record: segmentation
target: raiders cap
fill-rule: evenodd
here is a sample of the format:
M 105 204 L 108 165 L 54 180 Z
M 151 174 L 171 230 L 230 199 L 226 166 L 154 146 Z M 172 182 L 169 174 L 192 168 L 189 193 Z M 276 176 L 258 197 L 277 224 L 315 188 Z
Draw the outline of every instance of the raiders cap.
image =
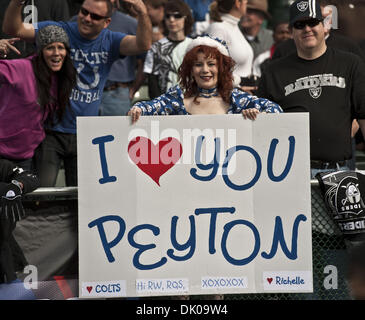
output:
M 290 26 L 294 26 L 292 25 L 297 21 L 304 19 L 308 19 L 312 18 L 317 19 L 322 21 L 323 17 L 321 12 L 321 8 L 319 4 L 316 0 L 296 0 L 290 7 L 290 16 L 289 20 L 290 22 Z

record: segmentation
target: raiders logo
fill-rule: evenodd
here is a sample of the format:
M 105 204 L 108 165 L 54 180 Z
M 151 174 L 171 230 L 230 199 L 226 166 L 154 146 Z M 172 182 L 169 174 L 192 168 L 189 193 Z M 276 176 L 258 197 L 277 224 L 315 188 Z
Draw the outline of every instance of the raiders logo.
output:
M 302 12 L 306 11 L 308 7 L 308 2 L 306 1 L 302 1 L 298 3 L 297 6 L 298 10 Z
M 316 99 L 320 97 L 322 92 L 322 87 L 318 87 L 316 88 L 311 88 L 310 87 L 309 92 L 312 98 Z
M 359 182 L 357 178 L 349 176 L 347 176 L 339 182 L 335 198 L 336 207 L 339 214 L 345 214 L 358 215 L 363 212 L 365 207 L 361 195 L 359 188 Z

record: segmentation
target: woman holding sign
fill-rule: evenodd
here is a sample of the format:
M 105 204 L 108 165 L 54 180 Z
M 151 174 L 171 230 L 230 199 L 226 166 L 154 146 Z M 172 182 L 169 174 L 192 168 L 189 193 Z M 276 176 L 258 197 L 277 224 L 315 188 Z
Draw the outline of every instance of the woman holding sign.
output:
M 67 108 L 71 91 L 76 82 L 76 71 L 73 66 L 70 56 L 69 42 L 67 34 L 60 28 L 56 26 L 48 26 L 39 30 L 36 40 L 37 46 L 37 52 L 33 55 L 23 59 L 5 60 L 0 60 L 0 157 L 10 160 L 26 170 L 30 170 L 33 156 L 35 150 L 45 137 L 44 122 L 52 122 L 61 119 Z M 20 39 L 15 38 L 7 40 L 0 40 L 0 57 L 6 57 L 11 49 L 20 55 L 20 52 L 11 44 Z
M 180 85 L 174 86 L 165 93 L 157 98 L 150 101 L 139 102 L 134 105 L 128 113 L 131 117 L 134 124 L 141 115 L 183 115 L 206 114 L 237 114 L 242 113 L 244 117 L 254 120 L 259 112 L 278 113 L 283 111 L 280 106 L 266 99 L 261 99 L 255 96 L 250 95 L 239 88 L 234 88 L 233 81 L 233 70 L 235 63 L 233 59 L 229 56 L 229 52 L 225 42 L 207 35 L 194 39 L 188 47 L 184 58 L 179 70 Z M 222 299 L 222 295 L 213 295 L 208 298 L 218 300 Z
M 128 113 L 131 117 L 133 123 L 137 121 L 141 115 L 183 115 L 206 114 L 235 114 L 242 113 L 244 117 L 252 120 L 256 119 L 258 113 L 262 112 L 271 113 L 278 113 L 282 112 L 281 107 L 275 103 L 269 100 L 250 95 L 239 88 L 234 88 L 233 70 L 235 66 L 234 60 L 230 56 L 225 41 L 205 35 L 193 40 L 188 47 L 184 58 L 179 70 L 179 85 L 172 87 L 164 94 L 155 99 L 148 101 L 137 102 Z

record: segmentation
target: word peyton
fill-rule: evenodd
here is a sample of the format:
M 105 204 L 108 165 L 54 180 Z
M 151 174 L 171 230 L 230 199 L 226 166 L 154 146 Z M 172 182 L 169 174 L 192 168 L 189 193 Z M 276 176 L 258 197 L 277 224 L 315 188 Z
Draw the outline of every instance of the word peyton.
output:
M 237 266 L 241 266 L 246 265 L 254 260 L 259 253 L 261 245 L 260 233 L 258 229 L 252 222 L 242 219 L 234 220 L 225 224 L 223 228 L 223 232 L 216 230 L 217 219 L 220 214 L 234 214 L 236 210 L 234 207 L 224 207 L 220 208 L 199 208 L 195 210 L 195 215 L 189 215 L 190 227 L 190 234 L 186 243 L 179 243 L 177 233 L 177 224 L 179 217 L 175 216 L 171 217 L 171 224 L 170 239 L 172 247 L 166 251 L 166 255 L 171 259 L 177 261 L 186 261 L 193 257 L 197 245 L 196 226 L 195 216 L 206 214 L 210 215 L 210 224 L 208 238 L 208 250 L 211 255 L 216 253 L 215 242 L 216 244 L 216 234 L 223 234 L 220 240 L 221 246 L 221 251 L 226 261 L 231 264 Z M 126 224 L 123 218 L 118 215 L 106 215 L 91 221 L 88 225 L 89 228 L 97 228 L 102 246 L 109 263 L 115 262 L 111 249 L 118 245 L 126 233 Z M 159 261 L 151 261 L 147 265 L 146 258 L 142 259 L 142 254 L 157 247 L 154 243 L 147 244 L 138 242 L 138 233 L 144 233 L 149 230 L 156 237 L 161 233 L 160 227 L 150 224 L 142 224 L 131 228 L 127 235 L 127 240 L 130 246 L 137 250 L 133 257 L 132 263 L 136 269 L 143 270 L 150 270 L 159 268 L 166 264 L 168 260 L 164 255 Z M 269 253 L 262 251 L 261 256 L 265 259 L 271 259 L 276 255 L 279 244 L 287 258 L 291 260 L 297 259 L 297 246 L 299 223 L 307 221 L 306 215 L 300 214 L 295 218 L 292 229 L 291 244 L 291 250 L 289 250 L 285 240 L 282 219 L 280 216 L 276 216 L 271 249 Z M 248 257 L 240 258 L 232 257 L 227 244 L 230 232 L 233 228 L 238 226 L 250 230 L 254 238 L 254 242 L 252 252 Z M 114 223 L 118 231 L 114 239 L 109 242 L 104 226 L 105 223 Z M 187 251 L 186 255 L 176 255 L 176 252 L 182 252 Z M 157 253 L 162 250 L 156 249 Z

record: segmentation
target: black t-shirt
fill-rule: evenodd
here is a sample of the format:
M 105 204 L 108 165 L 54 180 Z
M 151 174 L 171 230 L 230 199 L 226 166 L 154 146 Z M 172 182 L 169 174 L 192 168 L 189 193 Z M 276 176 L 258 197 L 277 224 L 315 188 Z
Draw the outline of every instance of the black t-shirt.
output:
M 338 161 L 352 158 L 351 139 L 351 124 L 353 119 L 365 119 L 365 66 L 358 56 L 328 47 L 326 52 L 319 58 L 312 60 L 305 60 L 298 57 L 296 53 L 272 62 L 263 74 L 260 81 L 257 95 L 271 100 L 279 104 L 285 112 L 310 112 L 310 128 L 311 160 Z

